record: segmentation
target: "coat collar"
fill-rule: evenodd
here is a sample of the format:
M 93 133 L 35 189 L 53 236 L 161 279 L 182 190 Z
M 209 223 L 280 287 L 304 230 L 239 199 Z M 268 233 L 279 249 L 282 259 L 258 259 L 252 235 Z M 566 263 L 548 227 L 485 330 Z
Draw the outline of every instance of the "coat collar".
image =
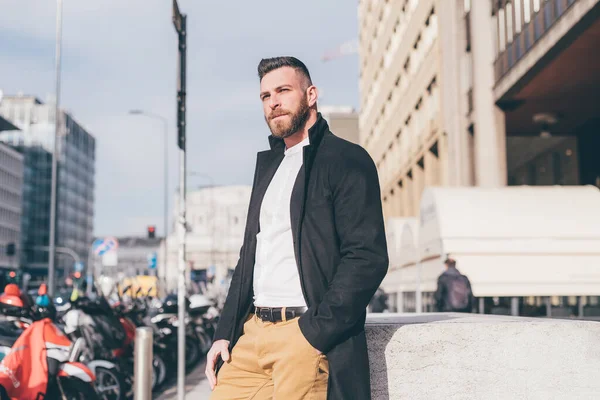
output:
M 328 125 L 326 120 L 322 117 L 321 113 L 317 113 L 317 120 L 314 125 L 308 130 L 310 146 L 317 145 L 321 140 L 324 134 L 328 129 Z M 272 134 L 268 137 L 271 150 L 279 151 L 283 152 L 285 149 L 285 144 L 283 139 L 275 137 Z

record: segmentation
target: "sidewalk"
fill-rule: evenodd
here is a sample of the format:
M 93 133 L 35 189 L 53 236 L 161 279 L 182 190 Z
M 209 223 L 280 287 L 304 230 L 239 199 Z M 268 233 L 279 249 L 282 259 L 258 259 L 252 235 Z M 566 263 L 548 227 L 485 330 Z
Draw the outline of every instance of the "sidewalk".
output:
M 208 400 L 209 396 L 211 392 L 209 384 L 204 375 L 205 363 L 200 363 L 192 372 L 187 375 L 185 384 L 186 388 L 186 399 L 201 400 Z M 158 400 L 177 400 L 177 388 L 176 379 L 165 388 L 160 395 L 154 397 Z

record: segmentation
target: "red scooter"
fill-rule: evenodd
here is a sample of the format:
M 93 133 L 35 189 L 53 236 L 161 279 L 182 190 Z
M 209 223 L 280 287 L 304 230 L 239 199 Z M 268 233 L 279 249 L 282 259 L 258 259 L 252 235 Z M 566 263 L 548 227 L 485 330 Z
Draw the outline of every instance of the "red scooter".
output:
M 94 387 L 95 377 L 91 370 L 85 365 L 76 361 L 79 356 L 79 349 L 81 342 L 77 341 L 73 344 L 48 317 L 34 322 L 22 333 L 0 364 L 0 398 L 26 400 L 51 399 L 72 400 L 70 399 L 93 400 L 99 399 Z

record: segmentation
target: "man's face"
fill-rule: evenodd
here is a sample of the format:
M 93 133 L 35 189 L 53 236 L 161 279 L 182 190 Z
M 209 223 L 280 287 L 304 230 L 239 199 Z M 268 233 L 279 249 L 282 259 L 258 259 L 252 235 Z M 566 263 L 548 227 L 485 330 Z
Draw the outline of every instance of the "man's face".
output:
M 263 104 L 263 109 L 266 121 L 273 135 L 273 136 L 284 139 L 303 129 L 308 118 L 310 106 L 307 94 L 308 87 L 305 77 L 290 67 L 283 67 L 267 73 L 261 81 L 260 88 L 261 93 L 260 97 Z

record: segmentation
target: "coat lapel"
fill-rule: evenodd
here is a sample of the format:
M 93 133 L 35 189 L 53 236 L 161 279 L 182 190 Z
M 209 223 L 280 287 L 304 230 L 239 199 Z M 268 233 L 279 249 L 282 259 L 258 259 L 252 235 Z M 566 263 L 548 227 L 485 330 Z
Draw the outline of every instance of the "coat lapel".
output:
M 300 251 L 300 236 L 303 218 L 305 211 L 306 195 L 311 172 L 318 147 L 324 134 L 328 129 L 327 122 L 323 119 L 319 112 L 317 121 L 309 130 L 309 145 L 305 146 L 303 150 L 303 163 L 295 182 L 292 192 L 290 207 L 291 224 L 296 262 L 302 278 Z
M 283 151 L 277 151 L 277 149 L 272 149 L 274 150 L 265 151 L 258 153 L 257 158 L 256 181 L 254 191 L 253 200 L 249 208 L 249 213 L 248 220 L 253 228 L 252 232 L 255 236 L 260 230 L 259 221 L 262 202 L 268 187 L 284 157 Z

